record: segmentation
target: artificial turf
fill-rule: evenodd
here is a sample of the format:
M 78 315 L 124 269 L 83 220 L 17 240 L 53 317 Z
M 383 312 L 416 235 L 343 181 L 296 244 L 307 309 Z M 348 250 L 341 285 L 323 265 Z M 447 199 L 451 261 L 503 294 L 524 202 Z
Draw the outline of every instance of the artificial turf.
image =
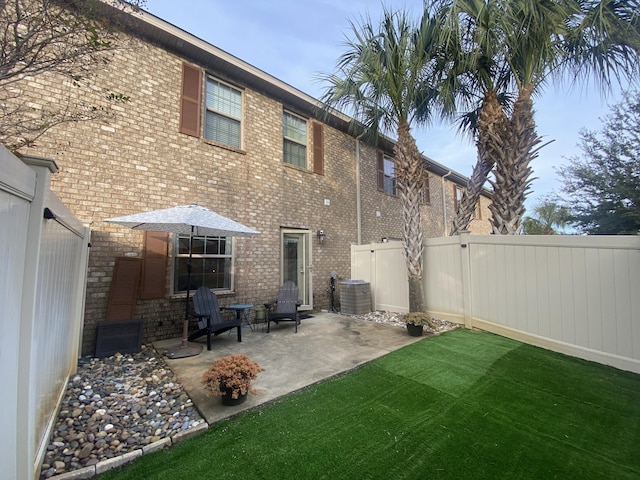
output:
M 211 426 L 208 432 L 169 449 L 142 457 L 128 466 L 101 475 L 99 479 L 201 479 L 205 478 L 284 479 L 640 479 L 640 375 L 554 353 L 486 333 L 458 330 L 412 344 L 342 376 L 318 384 L 256 409 Z

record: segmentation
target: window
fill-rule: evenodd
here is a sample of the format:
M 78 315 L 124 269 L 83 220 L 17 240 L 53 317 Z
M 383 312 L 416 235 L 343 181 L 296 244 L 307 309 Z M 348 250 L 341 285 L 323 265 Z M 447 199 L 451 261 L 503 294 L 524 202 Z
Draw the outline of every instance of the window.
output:
M 284 141 L 283 146 L 284 158 L 284 162 L 298 167 L 307 168 L 307 125 L 305 120 L 290 113 L 284 111 L 283 120 L 283 131 Z
M 238 90 L 209 77 L 206 84 L 205 138 L 239 149 L 241 144 L 242 93 Z
M 394 160 L 384 155 L 380 150 L 378 153 L 378 189 L 390 195 L 397 196 L 395 164 Z
M 205 286 L 213 290 L 232 290 L 233 285 L 232 278 L 233 266 L 232 239 L 225 237 L 213 237 L 195 236 L 193 240 L 192 265 L 190 290 L 195 290 L 201 286 Z M 174 293 L 185 292 L 187 288 L 190 236 L 176 235 L 174 250 L 174 270 L 173 289 Z
M 458 185 L 454 185 L 454 211 L 457 212 L 459 208 L 459 206 L 463 196 L 463 188 Z

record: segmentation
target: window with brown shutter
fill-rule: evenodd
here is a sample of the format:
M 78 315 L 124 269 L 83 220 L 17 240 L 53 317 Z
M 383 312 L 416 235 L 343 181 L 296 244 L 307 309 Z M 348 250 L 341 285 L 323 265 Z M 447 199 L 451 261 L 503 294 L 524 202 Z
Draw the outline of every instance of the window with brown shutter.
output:
M 324 162 L 323 125 L 318 123 L 313 123 L 313 172 L 319 175 L 324 175 Z
M 395 161 L 390 158 L 385 156 L 383 151 L 377 151 L 377 169 L 378 173 L 377 180 L 379 190 L 390 195 L 395 196 L 397 195 Z
M 169 238 L 169 233 L 163 232 L 145 231 L 144 244 L 142 273 L 141 286 L 141 298 L 146 299 L 163 298 L 166 293 L 166 286 L 167 264 L 168 258 L 167 253 Z
M 183 65 L 182 80 L 181 105 L 180 126 L 180 132 L 191 136 L 200 137 L 200 119 L 201 89 L 202 73 L 200 69 L 184 63 Z

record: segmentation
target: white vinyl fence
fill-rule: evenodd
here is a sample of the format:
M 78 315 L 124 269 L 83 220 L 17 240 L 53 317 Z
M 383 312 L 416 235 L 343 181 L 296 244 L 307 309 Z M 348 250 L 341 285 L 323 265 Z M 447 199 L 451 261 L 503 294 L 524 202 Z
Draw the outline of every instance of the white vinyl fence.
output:
M 49 190 L 50 176 L 56 169 L 54 161 L 25 157 L 22 162 L 0 145 L 0 384 L 6 388 L 1 413 L 4 441 L 0 453 L 3 478 L 29 479 L 36 478 L 69 376 L 76 370 L 83 317 L 88 251 L 89 232 Z
M 463 323 L 467 328 L 477 328 L 564 353 L 640 373 L 640 236 L 497 236 L 463 235 L 425 241 L 424 266 L 425 305 L 428 313 L 434 317 Z M 393 247 L 402 253 L 401 244 L 373 244 L 352 247 L 352 277 L 371 282 L 375 298 L 374 308 L 403 312 L 408 310 L 408 294 L 400 300 L 392 291 L 397 288 L 399 271 L 406 277 L 404 261 L 399 261 L 382 269 L 376 267 L 379 258 L 392 256 L 386 249 Z M 387 308 L 385 301 L 391 297 L 398 308 Z
M 356 246 L 352 244 L 351 253 L 351 268 L 352 278 L 364 280 L 371 283 L 371 300 L 373 309 L 404 313 L 408 312 L 408 288 L 407 275 L 401 242 L 390 242 Z

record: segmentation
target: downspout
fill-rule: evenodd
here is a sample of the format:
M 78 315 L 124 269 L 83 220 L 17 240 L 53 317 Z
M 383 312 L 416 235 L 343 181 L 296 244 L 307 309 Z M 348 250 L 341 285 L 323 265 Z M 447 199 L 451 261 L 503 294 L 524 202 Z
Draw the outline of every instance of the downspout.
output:
M 360 245 L 362 244 L 361 207 L 361 190 L 360 167 L 360 140 L 361 134 L 356 139 L 356 205 L 357 227 L 357 244 Z
M 452 172 L 450 169 L 445 175 L 441 177 L 442 187 L 442 191 L 443 213 L 443 236 L 446 237 L 447 235 L 447 219 L 446 198 L 445 181 L 446 177 L 452 174 Z

